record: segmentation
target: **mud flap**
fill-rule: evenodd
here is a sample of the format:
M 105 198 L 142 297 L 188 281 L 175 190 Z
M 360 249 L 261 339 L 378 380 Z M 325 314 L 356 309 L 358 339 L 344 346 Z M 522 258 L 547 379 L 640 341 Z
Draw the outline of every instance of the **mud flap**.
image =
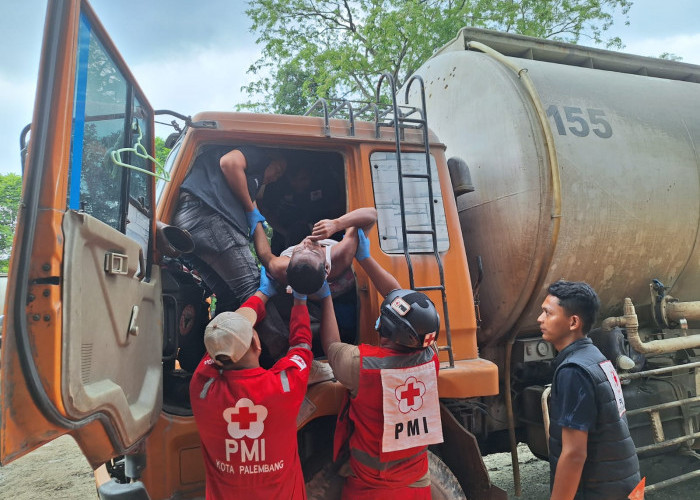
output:
M 507 500 L 507 495 L 505 491 L 491 484 L 488 472 L 482 458 L 476 438 L 458 422 L 445 405 L 440 403 L 441 418 L 443 427 L 444 443 L 440 445 L 442 461 L 448 466 L 459 482 L 468 498 L 484 500 Z
M 150 500 L 150 497 L 147 492 L 144 483 L 140 481 L 137 481 L 129 483 L 118 483 L 114 480 L 110 480 L 102 485 L 98 488 L 98 492 L 100 500 Z

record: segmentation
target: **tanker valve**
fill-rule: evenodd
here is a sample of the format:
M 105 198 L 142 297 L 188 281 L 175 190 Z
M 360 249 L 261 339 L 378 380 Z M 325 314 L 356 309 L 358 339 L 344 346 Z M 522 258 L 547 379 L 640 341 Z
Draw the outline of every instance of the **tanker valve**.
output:
M 680 327 L 683 331 L 684 335 L 687 335 L 688 320 L 700 320 L 700 302 L 682 302 L 675 298 L 666 294 L 666 288 L 660 281 L 655 279 L 650 285 L 651 296 L 653 305 L 652 312 L 654 320 L 660 328 L 673 328 Z
M 609 332 L 617 326 L 626 328 L 628 341 L 631 347 L 640 354 L 651 355 L 673 352 L 684 349 L 691 349 L 700 347 L 700 334 L 644 342 L 640 337 L 636 312 L 633 304 L 630 298 L 625 298 L 623 310 L 624 316 L 606 318 L 602 323 L 602 329 Z M 700 317 L 700 302 L 681 303 L 669 296 L 663 296 L 675 302 L 666 302 L 666 313 L 670 318 L 678 320 L 688 317 L 692 319 Z M 654 284 L 652 284 L 652 294 Z

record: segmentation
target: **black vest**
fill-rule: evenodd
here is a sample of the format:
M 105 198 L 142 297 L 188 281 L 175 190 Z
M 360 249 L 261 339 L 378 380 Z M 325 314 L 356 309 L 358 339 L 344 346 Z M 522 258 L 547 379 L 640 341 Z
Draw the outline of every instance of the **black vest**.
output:
M 574 364 L 582 368 L 592 380 L 595 391 L 595 403 L 597 407 L 597 415 L 595 427 L 588 432 L 587 454 L 576 499 L 585 500 L 597 499 L 604 500 L 625 499 L 640 481 L 639 464 L 634 444 L 631 438 L 625 416 L 620 417 L 614 393 L 605 373 L 599 364 L 606 359 L 588 337 L 574 342 L 561 351 L 554 360 L 555 372 L 552 388 L 552 400 L 557 398 L 556 376 L 562 366 Z M 549 447 L 551 477 L 552 481 L 562 449 L 562 429 L 558 422 L 560 416 L 555 414 L 558 410 L 556 405 L 552 405 Z

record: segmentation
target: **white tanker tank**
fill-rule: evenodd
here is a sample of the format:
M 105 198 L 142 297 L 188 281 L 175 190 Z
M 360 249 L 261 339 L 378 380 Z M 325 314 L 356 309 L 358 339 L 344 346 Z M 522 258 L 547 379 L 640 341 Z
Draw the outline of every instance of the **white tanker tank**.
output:
M 539 333 L 536 321 L 547 284 L 561 278 L 586 281 L 596 289 L 602 302 L 601 317 L 621 313 L 624 299 L 630 297 L 643 325 L 651 303 L 650 281 L 657 278 L 667 287 L 665 292 L 682 300 L 700 300 L 700 66 L 636 56 L 466 27 L 415 72 L 424 79 L 428 123 L 447 146 L 446 157 L 460 157 L 468 164 L 475 191 L 456 196 L 472 276 L 477 276 L 476 256 L 483 258 L 483 281 L 480 287 L 481 327 L 478 340 L 482 347 L 499 344 L 511 336 Z M 420 99 L 413 85 L 409 101 Z

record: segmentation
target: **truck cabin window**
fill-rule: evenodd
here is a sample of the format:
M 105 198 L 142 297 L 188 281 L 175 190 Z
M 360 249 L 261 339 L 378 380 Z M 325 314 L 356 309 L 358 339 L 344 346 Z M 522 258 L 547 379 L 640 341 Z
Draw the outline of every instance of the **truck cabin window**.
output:
M 139 242 L 147 256 L 152 206 L 152 181 L 149 175 L 115 164 L 112 160 L 111 152 L 123 148 L 133 148 L 139 140 L 148 149 L 151 143 L 152 133 L 148 114 L 134 88 L 108 53 L 92 28 L 88 19 L 83 15 L 80 20 L 79 39 L 77 52 L 78 66 L 76 73 L 68 199 L 67 204 L 69 209 L 82 210 Z M 122 161 L 139 168 L 152 171 L 154 166 L 150 161 L 125 151 L 120 156 Z
M 386 254 L 397 254 L 404 252 L 401 215 L 401 205 L 399 193 L 399 182 L 396 152 L 374 152 L 370 158 L 375 201 L 378 219 L 377 223 L 381 248 Z M 427 179 L 420 178 L 404 178 L 403 188 L 404 211 L 407 230 L 426 231 L 431 229 L 430 205 L 434 210 L 438 252 L 443 252 L 450 248 L 441 191 L 435 161 L 431 155 L 430 162 L 433 195 L 430 199 Z M 401 153 L 402 174 L 427 174 L 425 153 Z M 409 253 L 433 253 L 432 234 L 407 234 Z

